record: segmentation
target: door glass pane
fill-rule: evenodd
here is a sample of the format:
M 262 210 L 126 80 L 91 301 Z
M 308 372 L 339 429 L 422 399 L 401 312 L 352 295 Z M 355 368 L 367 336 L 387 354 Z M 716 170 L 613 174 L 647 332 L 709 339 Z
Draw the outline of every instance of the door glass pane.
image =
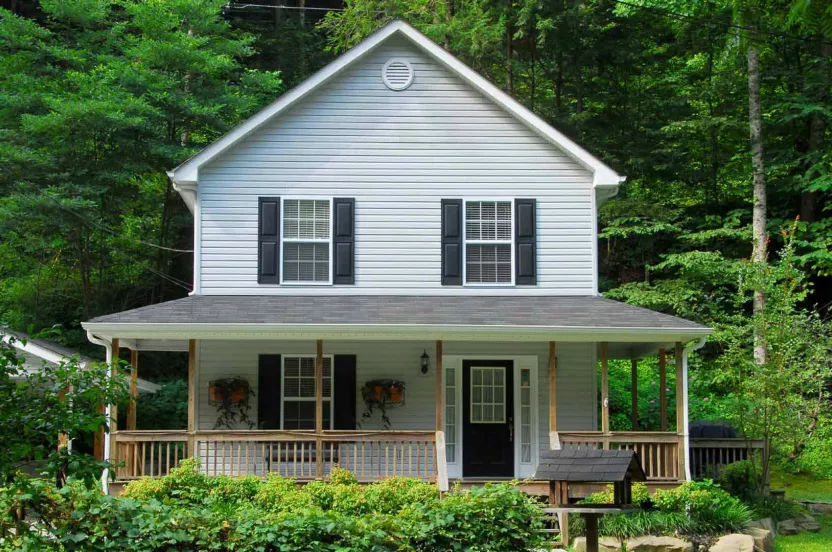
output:
M 506 397 L 505 392 L 505 367 L 471 367 L 471 423 L 505 423 L 506 419 L 505 414 Z

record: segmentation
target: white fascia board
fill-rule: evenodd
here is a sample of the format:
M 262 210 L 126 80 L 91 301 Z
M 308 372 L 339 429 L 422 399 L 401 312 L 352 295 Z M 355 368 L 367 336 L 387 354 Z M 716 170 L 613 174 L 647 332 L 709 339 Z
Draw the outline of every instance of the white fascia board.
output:
M 427 37 L 405 22 L 396 20 L 377 31 L 353 48 L 320 70 L 301 84 L 283 95 L 278 99 L 210 145 L 168 174 L 175 185 L 185 188 L 193 188 L 197 185 L 199 168 L 224 152 L 277 115 L 295 104 L 330 79 L 344 70 L 395 33 L 401 33 L 428 54 L 507 112 L 593 173 L 595 186 L 618 186 L 624 178 L 565 135 L 554 128 Z
M 413 325 L 355 324 L 270 324 L 230 323 L 200 324 L 174 323 L 167 324 L 83 323 L 85 329 L 98 335 L 116 335 L 129 338 L 162 339 L 244 339 L 249 340 L 276 339 L 395 340 L 424 340 L 447 339 L 475 341 L 497 340 L 534 342 L 556 340 L 575 342 L 595 342 L 600 341 L 634 343 L 663 342 L 685 342 L 707 336 L 713 331 L 709 328 L 607 328 L 585 327 L 507 326 L 435 325 L 431 324 Z

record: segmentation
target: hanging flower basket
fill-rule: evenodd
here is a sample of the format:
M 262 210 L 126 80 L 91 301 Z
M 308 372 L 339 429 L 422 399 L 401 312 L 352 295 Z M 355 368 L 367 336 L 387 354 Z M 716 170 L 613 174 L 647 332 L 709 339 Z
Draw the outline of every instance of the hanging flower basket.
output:
M 365 402 L 369 406 L 389 408 L 396 408 L 404 405 L 405 391 L 406 384 L 400 380 L 385 379 L 367 381 L 362 389 L 362 395 Z
M 251 393 L 250 385 L 248 381 L 243 378 L 223 378 L 209 382 L 209 401 L 214 407 L 223 404 L 239 404 L 247 400 Z
M 249 401 L 254 394 L 249 382 L 244 377 L 230 377 L 209 381 L 209 403 L 216 408 L 219 414 L 213 429 L 225 428 L 234 430 L 238 424 L 243 424 L 251 428 L 255 427 L 253 421 L 249 418 L 248 413 L 251 407 Z
M 390 420 L 386 413 L 387 409 L 392 409 L 404 406 L 405 398 L 405 383 L 398 380 L 386 379 L 368 380 L 364 385 L 361 390 L 366 409 L 362 416 L 365 420 L 372 418 L 374 412 L 377 408 L 381 415 L 382 423 L 386 429 L 390 429 Z

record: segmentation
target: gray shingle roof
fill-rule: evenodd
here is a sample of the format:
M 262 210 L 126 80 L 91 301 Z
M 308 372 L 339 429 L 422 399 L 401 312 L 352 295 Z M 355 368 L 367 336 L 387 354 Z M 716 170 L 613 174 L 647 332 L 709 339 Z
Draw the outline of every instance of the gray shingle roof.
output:
M 538 467 L 533 478 L 538 480 L 580 482 L 614 482 L 623 481 L 628 474 L 635 481 L 646 481 L 646 476 L 638 461 L 636 453 L 632 451 L 620 450 L 563 449 L 541 451 Z
M 706 327 L 680 318 L 600 297 L 582 296 L 521 296 L 279 296 L 195 296 L 93 318 L 90 323 L 131 324 L 330 324 L 505 326 L 602 329 L 609 328 L 634 329 L 650 328 L 700 333 L 707 332 Z

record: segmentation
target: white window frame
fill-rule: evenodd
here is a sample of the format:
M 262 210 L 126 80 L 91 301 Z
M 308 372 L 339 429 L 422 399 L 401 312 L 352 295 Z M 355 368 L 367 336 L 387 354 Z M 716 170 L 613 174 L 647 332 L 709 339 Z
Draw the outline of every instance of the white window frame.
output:
M 463 234 L 462 245 L 462 258 L 463 286 L 474 287 L 511 287 L 515 286 L 515 253 L 516 245 L 515 228 L 516 220 L 515 203 L 514 198 L 500 197 L 488 197 L 482 198 L 475 197 L 471 198 L 463 198 L 462 213 L 462 230 Z M 502 240 L 469 240 L 467 234 L 467 205 L 470 201 L 471 203 L 480 202 L 509 202 L 511 215 L 511 237 L 510 241 Z M 511 282 L 467 282 L 467 245 L 473 245 L 510 245 L 511 264 L 510 268 L 511 272 Z
M 334 224 L 333 197 L 299 196 L 281 197 L 281 207 L 279 224 L 280 232 L 280 259 L 279 263 L 280 285 L 295 286 L 320 286 L 333 285 L 333 256 L 334 250 L 333 241 Z M 294 238 L 286 239 L 283 225 L 286 211 L 285 206 L 285 201 L 299 201 L 297 200 L 329 201 L 329 239 L 298 239 Z M 329 258 L 328 277 L 327 281 L 284 281 L 285 243 L 327 243 L 329 247 Z
M 317 360 L 317 354 L 281 354 L 280 381 L 280 429 L 284 430 L 284 407 L 286 398 L 285 395 L 285 358 L 309 358 Z M 323 396 L 323 402 L 329 402 L 330 406 L 329 427 L 324 427 L 324 430 L 331 430 L 334 425 L 334 398 L 335 376 L 334 354 L 323 355 L 323 358 L 329 358 L 331 367 L 330 380 L 330 391 L 329 396 Z M 315 397 L 290 397 L 287 399 L 296 402 L 316 402 Z

